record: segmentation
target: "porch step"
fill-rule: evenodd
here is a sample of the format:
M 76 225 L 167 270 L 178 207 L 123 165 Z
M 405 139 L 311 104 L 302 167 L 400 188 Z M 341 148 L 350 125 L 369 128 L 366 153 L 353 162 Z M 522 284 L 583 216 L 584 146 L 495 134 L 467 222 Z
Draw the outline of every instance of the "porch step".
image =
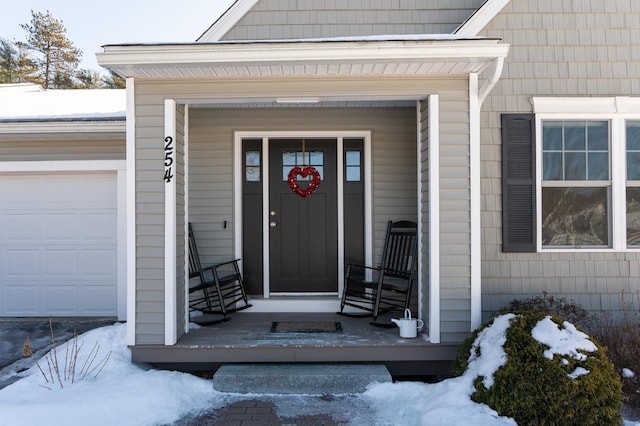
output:
M 236 393 L 283 394 L 331 394 L 360 393 L 365 391 L 367 386 L 374 382 L 392 382 L 392 377 L 385 366 L 376 364 L 226 364 L 221 366 L 213 376 L 213 385 L 214 389 L 221 392 Z

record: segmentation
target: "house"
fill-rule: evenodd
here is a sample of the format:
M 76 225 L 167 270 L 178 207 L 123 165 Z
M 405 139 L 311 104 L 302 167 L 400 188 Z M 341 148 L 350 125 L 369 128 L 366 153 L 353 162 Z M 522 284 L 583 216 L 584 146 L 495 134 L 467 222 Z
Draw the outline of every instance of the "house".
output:
M 28 84 L 0 84 L 0 191 L 2 198 L 0 205 L 0 317 L 96 316 L 126 319 L 126 265 L 125 116 L 126 94 L 124 90 L 43 90 L 40 86 Z
M 627 1 L 587 0 L 466 0 L 431 2 L 362 0 L 357 2 L 314 1 L 238 0 L 195 43 L 105 45 L 98 62 L 127 80 L 127 223 L 128 339 L 135 360 L 151 362 L 259 361 L 381 361 L 375 354 L 414 362 L 451 358 L 455 347 L 489 316 L 515 298 L 548 293 L 573 299 L 593 311 L 622 312 L 621 293 L 634 293 L 640 275 L 637 233 L 639 132 L 640 110 L 639 6 Z M 265 349 L 252 344 L 241 348 L 242 335 L 232 344 L 216 346 L 216 329 L 196 344 L 189 341 L 185 247 L 188 221 L 197 226 L 202 255 L 209 261 L 241 257 L 253 313 L 336 312 L 343 285 L 344 263 L 353 258 L 373 265 L 380 256 L 387 220 L 417 220 L 420 233 L 417 313 L 425 322 L 425 345 L 412 348 L 382 344 L 342 353 L 338 346 L 310 355 L 301 344 Z M 325 192 L 309 196 L 305 209 L 287 203 L 286 171 L 291 168 L 284 154 L 317 152 Z M 281 236 L 282 223 L 305 221 L 310 234 Z M 277 246 L 281 238 L 295 238 L 296 251 Z M 282 278 L 294 269 L 297 276 L 292 283 Z M 321 264 L 320 273 L 307 266 Z

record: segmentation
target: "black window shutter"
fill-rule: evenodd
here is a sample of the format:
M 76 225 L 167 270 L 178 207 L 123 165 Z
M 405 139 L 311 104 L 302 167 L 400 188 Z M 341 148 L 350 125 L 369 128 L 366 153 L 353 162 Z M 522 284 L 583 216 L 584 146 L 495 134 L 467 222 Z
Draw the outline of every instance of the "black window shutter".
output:
M 503 252 L 536 252 L 536 190 L 535 167 L 535 123 L 533 114 L 502 114 L 501 120 L 502 128 L 502 172 L 503 202 Z

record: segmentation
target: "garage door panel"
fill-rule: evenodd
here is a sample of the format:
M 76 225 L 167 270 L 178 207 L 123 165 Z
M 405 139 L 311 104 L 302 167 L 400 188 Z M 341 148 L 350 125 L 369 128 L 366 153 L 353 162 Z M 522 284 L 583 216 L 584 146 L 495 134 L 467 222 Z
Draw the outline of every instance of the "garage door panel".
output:
M 81 306 L 86 315 L 109 315 L 112 309 L 111 300 L 116 297 L 116 291 L 112 286 L 106 285 L 91 285 L 89 286 L 85 286 L 81 288 L 79 305 Z
M 38 215 L 30 214 L 26 213 L 8 214 L 4 215 L 3 220 L 5 232 L 5 241 L 10 243 L 23 241 L 28 242 L 33 242 L 38 240 L 39 231 L 38 220 Z
M 4 249 L 6 262 L 2 262 L 7 265 L 5 269 L 6 272 L 2 278 L 15 277 L 37 277 L 39 274 L 39 250 L 35 249 L 30 250 L 18 249 L 20 250 Z
M 42 309 L 47 312 L 58 315 L 68 315 L 72 313 L 76 313 L 78 309 L 77 302 L 77 288 L 74 286 L 66 286 L 59 285 L 55 286 L 46 286 L 41 289 L 44 296 Z
M 39 187 L 39 197 L 41 201 L 40 207 L 51 208 L 64 208 L 75 207 L 80 204 L 80 192 L 79 187 L 81 184 L 81 177 L 71 175 L 67 176 L 59 175 L 52 175 L 46 182 L 42 181 L 38 181 Z
M 88 278 L 93 278 L 97 277 L 115 279 L 114 273 L 117 267 L 117 252 L 114 250 L 85 250 L 83 253 L 84 258 L 82 264 L 84 269 L 83 272 Z
M 113 231 L 116 227 L 116 218 L 112 212 L 97 212 L 83 215 L 83 220 L 79 221 L 80 225 L 79 233 L 82 237 L 84 241 L 107 242 L 116 243 L 116 235 Z
M 99 175 L 88 175 L 86 179 L 81 182 L 82 186 L 80 189 L 80 196 L 83 201 L 84 205 L 96 209 L 113 207 L 112 202 L 116 199 L 117 189 L 111 180 Z
M 44 267 L 43 275 L 50 277 L 58 277 L 66 276 L 72 278 L 78 274 L 78 252 L 75 250 L 64 250 L 48 249 L 43 251 L 44 259 Z
M 0 304 L 0 316 L 45 316 L 54 315 L 75 316 L 100 315 L 115 316 L 117 311 L 117 189 L 115 173 L 54 173 L 30 175 L 0 175 L 0 190 L 7 194 L 8 202 L 0 204 L 0 294 L 5 296 Z
M 21 176 L 3 176 L 0 180 L 0 186 L 5 204 L 9 208 L 18 209 L 16 208 L 30 209 L 37 208 L 39 204 L 39 193 L 40 191 L 38 185 L 35 185 L 32 179 Z
M 59 214 L 46 214 L 41 215 L 42 238 L 46 241 L 74 241 L 78 240 L 79 233 L 77 228 L 80 219 L 77 214 L 71 213 L 63 213 Z
M 38 286 L 19 285 L 15 286 L 10 284 L 5 292 L 6 296 L 6 311 L 8 315 L 38 315 Z

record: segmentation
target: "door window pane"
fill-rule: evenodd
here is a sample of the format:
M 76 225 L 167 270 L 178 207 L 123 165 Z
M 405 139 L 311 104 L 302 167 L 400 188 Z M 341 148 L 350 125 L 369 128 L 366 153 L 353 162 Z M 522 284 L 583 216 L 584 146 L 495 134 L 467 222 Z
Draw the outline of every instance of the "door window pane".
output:
M 282 161 L 283 167 L 282 171 L 283 177 L 283 181 L 287 181 L 289 173 L 293 167 L 297 166 L 301 167 L 308 166 L 314 167 L 318 172 L 322 181 L 324 178 L 324 152 L 320 151 L 305 151 L 303 155 L 302 151 L 296 152 L 283 152 L 282 157 Z M 303 177 L 298 174 L 297 181 L 310 181 L 312 176 Z

